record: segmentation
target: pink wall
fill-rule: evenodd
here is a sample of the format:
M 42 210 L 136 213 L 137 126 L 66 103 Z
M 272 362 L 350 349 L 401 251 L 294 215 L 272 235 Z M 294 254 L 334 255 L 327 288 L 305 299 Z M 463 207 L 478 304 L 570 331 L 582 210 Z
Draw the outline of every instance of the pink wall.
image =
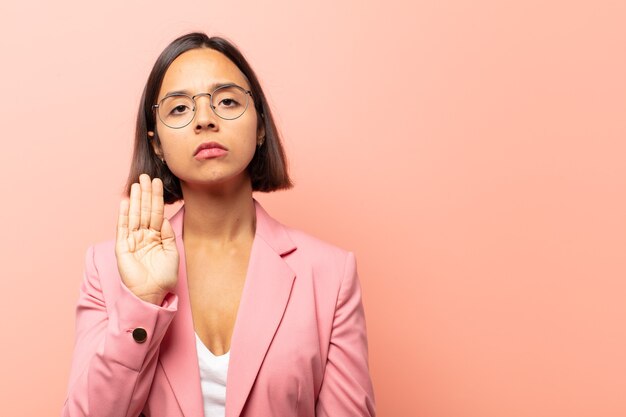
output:
M 2 335 L 2 416 L 58 415 L 64 399 L 73 341 L 73 316 L 87 245 L 113 237 L 120 191 L 129 165 L 134 115 L 147 72 L 160 50 L 176 36 L 195 29 L 226 36 L 239 44 L 256 68 L 278 116 L 297 185 L 293 191 L 257 196 L 269 212 L 286 223 L 356 252 L 362 284 L 370 342 L 370 361 L 380 416 L 477 417 L 626 416 L 626 163 L 626 4 L 622 1 L 378 1 L 318 1 L 306 3 L 282 0 L 273 2 L 141 1 L 3 2 L 0 6 L 2 173 L 2 296 L 0 320 Z

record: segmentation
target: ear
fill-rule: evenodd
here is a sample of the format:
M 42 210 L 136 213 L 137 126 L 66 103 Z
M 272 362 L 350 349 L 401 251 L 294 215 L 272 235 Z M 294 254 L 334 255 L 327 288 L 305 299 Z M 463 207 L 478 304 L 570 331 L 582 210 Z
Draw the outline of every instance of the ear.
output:
M 155 135 L 153 131 L 148 131 L 147 133 L 150 139 L 150 142 L 156 155 L 160 158 L 162 158 L 162 151 L 159 146 L 159 145 L 155 139 Z
M 257 129 L 257 138 L 261 138 L 265 137 L 265 127 L 264 123 L 262 119 L 259 120 L 259 125 Z

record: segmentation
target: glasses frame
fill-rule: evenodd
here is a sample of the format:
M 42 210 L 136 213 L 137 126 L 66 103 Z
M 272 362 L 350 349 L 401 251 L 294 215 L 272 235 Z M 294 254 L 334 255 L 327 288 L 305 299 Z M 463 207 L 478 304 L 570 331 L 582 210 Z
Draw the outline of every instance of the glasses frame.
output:
M 156 112 L 157 116 L 165 126 L 174 129 L 179 129 L 187 126 L 195 119 L 197 104 L 195 98 L 202 96 L 209 96 L 210 100 L 210 106 L 215 115 L 224 120 L 234 120 L 242 116 L 246 111 L 250 103 L 250 98 L 252 98 L 252 92 L 234 83 L 217 86 L 211 93 L 199 93 L 193 96 L 177 93 L 179 94 L 170 94 L 161 99 L 158 104 L 151 105 L 152 111 Z M 193 109 L 192 107 L 193 117 L 185 124 L 178 127 L 173 127 L 167 124 L 161 117 L 159 109 L 163 102 L 170 97 L 186 97 L 191 99 L 193 103 Z M 239 116 L 232 118 L 227 118 L 218 114 L 213 103 L 213 96 L 215 92 L 225 88 L 230 88 L 235 87 L 245 93 L 246 97 L 246 104 L 244 109 Z

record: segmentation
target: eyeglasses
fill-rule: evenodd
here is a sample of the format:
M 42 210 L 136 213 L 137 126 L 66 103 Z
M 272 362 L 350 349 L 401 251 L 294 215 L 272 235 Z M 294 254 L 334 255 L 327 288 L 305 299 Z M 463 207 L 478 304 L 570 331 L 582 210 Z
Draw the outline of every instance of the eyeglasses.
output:
M 184 94 L 172 94 L 165 97 L 157 104 L 153 105 L 152 109 L 156 111 L 160 120 L 168 127 L 176 129 L 187 126 L 194 119 L 196 108 L 196 97 L 205 96 L 209 96 L 210 100 L 210 106 L 214 113 L 219 117 L 226 120 L 232 120 L 237 118 L 244 114 L 248 106 L 251 95 L 251 91 L 234 84 L 228 84 L 217 87 L 212 93 L 201 93 L 197 94 L 192 97 Z

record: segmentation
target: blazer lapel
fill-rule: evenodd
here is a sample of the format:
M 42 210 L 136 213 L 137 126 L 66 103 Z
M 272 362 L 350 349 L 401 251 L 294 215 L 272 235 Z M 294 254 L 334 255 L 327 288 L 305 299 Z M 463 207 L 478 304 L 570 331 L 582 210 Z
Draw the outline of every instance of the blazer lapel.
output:
M 184 205 L 169 219 L 175 234 L 177 247 L 179 255 L 179 269 L 176 290 L 178 297 L 178 310 L 161 344 L 159 359 L 161 363 L 184 416 L 194 417 L 204 415 L 203 401 L 200 383 L 200 378 L 195 341 L 195 336 L 187 283 L 186 263 L 182 232 L 183 228 Z
M 255 200 L 257 224 L 247 274 L 231 341 L 231 352 L 227 378 L 226 401 L 226 417 L 239 417 L 241 413 L 267 351 L 283 315 L 290 295 L 295 274 L 282 257 L 296 248 L 283 226 L 267 214 L 260 204 Z
M 256 228 L 245 281 L 231 342 L 226 394 L 226 417 L 239 417 L 243 409 L 258 372 L 283 315 L 290 295 L 295 273 L 281 257 L 296 249 L 284 226 L 270 216 L 257 200 L 253 198 L 256 215 Z M 189 298 L 183 240 L 184 205 L 169 219 L 175 233 L 180 258 L 178 283 L 176 290 L 179 300 L 177 313 L 161 345 L 160 360 L 184 415 L 191 417 L 203 415 L 203 405 L 192 316 Z

